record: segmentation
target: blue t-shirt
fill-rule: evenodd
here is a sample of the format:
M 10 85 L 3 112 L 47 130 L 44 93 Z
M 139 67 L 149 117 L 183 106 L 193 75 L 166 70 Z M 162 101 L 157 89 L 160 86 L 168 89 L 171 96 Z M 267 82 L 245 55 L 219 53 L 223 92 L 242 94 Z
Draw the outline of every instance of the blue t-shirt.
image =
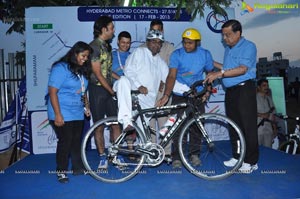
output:
M 247 40 L 243 37 L 241 37 L 241 38 L 237 44 L 231 48 L 227 46 L 225 49 L 224 59 L 223 64 L 223 69 L 226 70 L 230 69 L 235 68 L 241 65 L 248 67 L 248 68 L 247 72 L 243 75 L 238 76 L 234 77 L 224 78 L 222 80 L 225 87 L 231 87 L 236 85 L 247 80 L 256 78 L 256 64 L 257 52 L 256 45 L 252 42 Z
M 112 60 L 113 58 L 112 67 L 112 71 L 116 73 L 117 75 L 122 76 L 124 75 L 123 69 L 125 65 L 126 60 L 130 53 L 131 52 L 121 52 L 117 50 L 112 52 Z M 120 59 L 119 61 L 118 54 L 119 53 Z
M 82 90 L 82 83 L 79 77 L 73 75 L 71 71 L 68 68 L 68 64 L 64 62 L 61 62 L 52 67 L 51 72 L 49 77 L 48 86 L 50 86 L 58 89 L 58 94 L 57 92 L 61 112 L 63 116 L 65 121 L 84 120 L 84 105 L 81 100 Z M 49 97 L 47 105 L 48 107 L 48 120 L 55 120 L 55 114 Z M 88 83 L 87 79 L 82 76 L 81 78 L 83 81 L 85 90 L 87 89 Z
M 169 68 L 176 68 L 177 70 L 177 75 L 176 79 L 177 81 L 190 87 L 193 83 L 199 80 L 203 80 L 204 78 L 204 72 L 212 71 L 214 66 L 213 65 L 213 61 L 211 53 L 207 50 L 199 46 L 195 51 L 187 53 L 184 48 L 181 48 L 176 50 L 171 54 Z M 201 91 L 203 87 L 199 87 L 197 91 Z M 174 94 L 181 95 L 183 94 L 176 93 Z

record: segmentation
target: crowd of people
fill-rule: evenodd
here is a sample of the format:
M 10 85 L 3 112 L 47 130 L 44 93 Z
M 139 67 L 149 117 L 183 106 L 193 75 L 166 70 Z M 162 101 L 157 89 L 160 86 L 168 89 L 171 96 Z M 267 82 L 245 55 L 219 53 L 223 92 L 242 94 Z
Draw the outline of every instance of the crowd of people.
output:
M 201 46 L 202 39 L 200 31 L 191 27 L 182 31 L 182 47 L 176 50 L 170 42 L 165 40 L 163 22 L 159 20 L 153 20 L 150 24 L 149 31 L 146 36 L 146 42 L 131 52 L 131 36 L 129 32 L 123 30 L 118 34 L 117 41 L 118 48 L 113 51 L 110 42 L 113 38 L 115 31 L 114 22 L 110 16 L 101 16 L 95 21 L 93 29 L 94 40 L 88 44 L 84 42 L 78 42 L 58 61 L 53 64 L 48 83 L 48 118 L 58 138 L 56 157 L 56 166 L 58 181 L 64 183 L 69 181 L 67 174 L 70 157 L 71 159 L 73 175 L 84 174 L 84 168 L 80 155 L 80 145 L 84 122 L 84 118 L 92 115 L 93 123 L 107 116 L 117 116 L 125 131 L 132 129 L 132 115 L 131 90 L 137 90 L 141 93 L 138 97 L 142 108 L 148 108 L 170 104 L 175 104 L 186 101 L 182 94 L 196 81 L 201 80 L 211 83 L 217 79 L 221 79 L 226 90 L 225 101 L 226 115 L 230 118 L 241 128 L 246 140 L 246 155 L 240 171 L 250 173 L 258 168 L 259 144 L 270 147 L 275 134 L 273 125 L 274 103 L 268 93 L 268 80 L 259 80 L 256 88 L 256 58 L 257 50 L 255 44 L 242 36 L 242 26 L 238 20 L 227 20 L 222 27 L 222 37 L 225 44 L 226 44 L 223 63 L 215 62 L 209 50 L 205 49 Z M 99 168 L 104 169 L 108 167 L 108 162 L 105 151 L 104 127 L 100 127 L 96 130 L 95 137 L 96 146 L 99 154 Z M 166 155 L 172 158 L 172 167 L 177 169 L 182 167 L 177 145 L 170 143 L 165 149 Z M 233 148 L 232 152 L 234 158 L 224 161 L 224 165 L 229 167 L 235 165 L 239 156 L 237 148 L 238 141 L 235 137 L 230 137 Z M 161 128 L 169 117 L 153 118 L 146 122 L 154 128 Z M 120 134 L 122 130 L 119 125 L 113 125 L 109 140 L 113 142 Z M 191 163 L 196 166 L 201 164 L 199 157 L 199 149 L 192 149 Z M 190 141 L 196 143 L 201 142 L 199 137 L 192 137 Z M 204 95 L 203 101 L 209 99 L 210 91 Z M 116 161 L 123 162 L 123 156 L 118 156 Z M 159 135 L 153 135 L 152 141 L 159 139 Z M 173 143 L 178 143 L 178 136 L 174 136 Z M 204 104 L 200 104 L 200 110 L 205 111 Z M 198 88 L 199 92 L 203 88 Z

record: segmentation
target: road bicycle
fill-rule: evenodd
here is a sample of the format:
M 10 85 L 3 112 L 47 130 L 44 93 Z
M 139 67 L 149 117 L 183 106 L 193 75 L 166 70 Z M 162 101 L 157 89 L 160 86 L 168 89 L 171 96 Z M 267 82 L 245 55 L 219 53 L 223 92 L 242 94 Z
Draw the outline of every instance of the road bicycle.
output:
M 172 144 L 178 144 L 180 157 L 183 164 L 190 173 L 198 177 L 210 180 L 218 180 L 223 179 L 235 173 L 242 163 L 245 155 L 245 140 L 240 129 L 232 120 L 221 114 L 207 113 L 200 113 L 197 104 L 202 103 L 201 98 L 205 92 L 206 86 L 200 94 L 196 92 L 198 86 L 203 85 L 203 81 L 198 81 L 192 85 L 190 91 L 185 93 L 188 102 L 173 105 L 143 109 L 140 106 L 136 92 L 132 94 L 132 101 L 135 113 L 133 120 L 133 130 L 129 131 L 124 131 L 121 124 L 118 123 L 117 117 L 109 117 L 98 121 L 89 129 L 83 139 L 81 150 L 82 159 L 87 172 L 93 177 L 98 180 L 110 183 L 117 183 L 126 181 L 132 178 L 139 173 L 143 173 L 142 166 L 156 167 L 166 160 L 164 148 L 172 139 L 176 133 L 180 133 L 178 143 Z M 99 159 L 99 155 L 96 149 L 91 149 L 90 142 L 93 138 L 95 131 L 99 126 L 104 125 L 107 130 L 110 130 L 110 126 L 118 124 L 122 130 L 120 136 L 112 143 L 106 147 L 106 152 L 109 164 L 107 169 L 98 169 Z M 146 124 L 146 118 L 169 114 L 171 111 L 183 109 L 183 113 L 177 117 L 176 121 L 168 130 L 158 143 L 151 142 L 151 133 L 156 133 Z M 237 163 L 232 167 L 226 167 L 222 162 L 231 159 L 234 149 L 240 154 Z M 197 152 L 201 161 L 201 166 L 194 166 L 190 160 L 191 154 Z M 192 146 L 191 137 L 196 136 L 201 139 L 197 146 Z M 235 149 L 230 140 L 230 135 L 237 138 L 237 146 Z M 116 160 L 118 156 L 122 156 L 124 160 L 122 163 Z M 197 151 L 191 151 L 192 148 L 197 148 Z
M 289 134 L 284 137 L 286 137 L 286 141 L 285 141 L 281 144 L 280 144 L 278 149 L 285 152 L 286 153 L 294 155 L 296 154 L 300 154 L 300 119 L 299 117 L 281 116 L 277 116 L 280 118 L 286 120 L 293 120 L 297 123 L 296 124 L 294 132 Z

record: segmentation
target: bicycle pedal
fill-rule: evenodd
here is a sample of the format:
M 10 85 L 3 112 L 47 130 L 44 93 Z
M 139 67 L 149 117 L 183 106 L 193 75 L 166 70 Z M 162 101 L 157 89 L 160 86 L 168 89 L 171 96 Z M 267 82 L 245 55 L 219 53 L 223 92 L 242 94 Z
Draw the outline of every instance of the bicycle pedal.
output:
M 165 156 L 164 160 L 168 165 L 172 164 L 172 157 L 170 156 Z

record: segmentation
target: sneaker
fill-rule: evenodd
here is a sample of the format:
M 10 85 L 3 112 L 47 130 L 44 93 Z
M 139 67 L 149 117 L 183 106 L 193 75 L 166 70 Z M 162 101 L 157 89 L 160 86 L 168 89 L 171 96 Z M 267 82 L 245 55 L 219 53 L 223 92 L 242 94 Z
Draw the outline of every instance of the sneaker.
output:
M 253 165 L 251 165 L 248 163 L 243 162 L 242 166 L 240 167 L 238 171 L 241 173 L 244 173 L 249 174 L 253 172 L 253 171 L 258 169 L 258 165 L 257 164 Z
M 107 169 L 108 167 L 108 162 L 106 156 L 107 155 L 101 155 L 100 157 L 100 161 L 98 167 L 98 169 Z
M 196 167 L 201 165 L 201 161 L 198 156 L 199 155 L 191 155 L 190 159 L 191 161 L 192 166 Z
M 180 160 L 174 160 L 172 163 L 173 170 L 174 169 L 178 169 L 182 168 L 182 164 Z
M 59 182 L 62 183 L 68 183 L 69 181 L 67 174 L 63 173 L 57 173 L 57 177 Z
M 235 166 L 238 161 L 237 159 L 233 158 L 229 159 L 231 160 L 225 161 L 223 162 L 225 166 L 230 167 L 231 167 Z
M 256 165 L 251 165 L 253 171 L 257 170 L 258 168 L 258 164 L 254 164 Z

